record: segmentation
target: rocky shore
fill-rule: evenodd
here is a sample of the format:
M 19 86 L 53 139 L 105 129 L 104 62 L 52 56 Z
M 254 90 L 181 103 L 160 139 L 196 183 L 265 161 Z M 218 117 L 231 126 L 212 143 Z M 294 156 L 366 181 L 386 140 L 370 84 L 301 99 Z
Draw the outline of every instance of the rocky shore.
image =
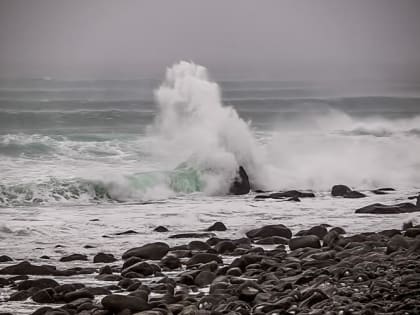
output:
M 189 235 L 185 235 L 185 244 L 171 247 L 164 242 L 149 243 L 126 251 L 121 260 L 109 253 L 99 253 L 94 257 L 74 255 L 63 257 L 60 261 L 89 260 L 103 265 L 99 268 L 75 268 L 60 270 L 53 265 L 34 265 L 27 261 L 16 263 L 9 257 L 1 255 L 0 260 L 9 265 L 0 270 L 0 286 L 10 288 L 11 293 L 6 302 L 30 299 L 39 304 L 39 308 L 32 313 L 38 315 L 81 314 L 85 315 L 138 314 L 158 315 L 163 314 L 325 314 L 420 314 L 420 226 L 409 223 L 398 229 L 362 233 L 348 236 L 343 228 L 320 225 L 293 234 L 291 230 L 282 224 L 264 226 L 247 232 L 246 237 L 237 239 L 219 239 L 216 234 L 228 227 L 218 221 L 203 233 L 197 233 L 192 236 L 203 235 L 203 240 L 188 240 Z M 109 285 L 94 287 L 76 281 L 63 283 L 59 279 L 74 277 L 81 274 L 91 274 L 101 281 L 106 281 Z M 157 230 L 166 231 L 162 226 Z

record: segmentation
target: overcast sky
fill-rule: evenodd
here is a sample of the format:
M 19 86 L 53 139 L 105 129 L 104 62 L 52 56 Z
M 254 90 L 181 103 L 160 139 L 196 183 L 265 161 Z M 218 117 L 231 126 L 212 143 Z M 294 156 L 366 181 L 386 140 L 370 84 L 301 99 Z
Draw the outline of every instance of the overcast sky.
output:
M 193 0 L 189 1 L 73 0 L 0 0 L 0 77 L 36 77 L 49 76 L 63 78 L 128 78 L 161 75 L 166 67 L 179 60 L 192 60 L 206 66 L 218 77 L 241 76 L 258 79 L 275 77 L 281 79 L 358 77 L 420 79 L 420 1 L 416 0 L 295 0 L 251 1 L 241 0 L 205 1 Z

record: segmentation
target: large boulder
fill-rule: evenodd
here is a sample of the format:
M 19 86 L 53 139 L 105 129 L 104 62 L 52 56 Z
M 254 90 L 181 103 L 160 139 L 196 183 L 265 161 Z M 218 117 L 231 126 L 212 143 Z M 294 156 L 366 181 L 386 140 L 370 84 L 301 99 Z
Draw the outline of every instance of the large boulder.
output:
M 246 233 L 247 237 L 252 239 L 257 238 L 264 238 L 274 236 L 279 236 L 284 237 L 290 239 L 292 235 L 292 233 L 290 229 L 289 229 L 285 226 L 281 224 L 277 224 L 279 225 L 271 225 L 263 226 L 263 227 L 251 230 Z
M 54 275 L 58 272 L 57 271 L 54 266 L 39 266 L 33 265 L 26 261 L 24 261 L 15 265 L 9 266 L 4 268 L 0 270 L 0 274 L 21 275 Z
M 394 205 L 386 205 L 378 203 L 377 203 L 370 205 L 360 208 L 355 211 L 355 213 L 366 214 L 394 214 L 403 213 L 418 212 L 420 211 L 420 207 L 415 206 L 414 204 L 408 203 L 402 203 Z
M 234 180 L 229 189 L 229 193 L 235 195 L 239 195 L 248 194 L 250 190 L 250 185 L 248 176 L 245 170 L 242 166 L 240 166 L 238 172 L 238 173 Z
M 352 191 L 348 186 L 344 185 L 335 185 L 332 187 L 331 194 L 333 196 L 343 196 Z
M 170 248 L 166 243 L 160 242 L 156 242 L 154 243 L 150 243 L 140 247 L 133 248 L 125 252 L 122 256 L 124 260 L 134 256 L 137 257 L 144 259 L 155 260 L 159 260 L 165 256 L 168 252 Z

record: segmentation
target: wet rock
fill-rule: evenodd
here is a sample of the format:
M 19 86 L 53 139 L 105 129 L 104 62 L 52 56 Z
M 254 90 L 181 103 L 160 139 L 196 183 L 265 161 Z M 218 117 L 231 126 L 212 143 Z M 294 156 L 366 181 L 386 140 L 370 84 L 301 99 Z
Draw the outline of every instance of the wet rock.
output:
M 32 293 L 30 291 L 26 290 L 23 290 L 21 291 L 14 292 L 10 295 L 9 300 L 10 301 L 23 301 L 27 299 L 32 296 Z
M 351 191 L 343 195 L 343 198 L 347 198 L 351 199 L 362 198 L 366 197 L 366 195 L 360 192 L 356 191 Z
M 418 235 L 420 235 L 420 228 L 418 228 L 412 227 L 414 228 L 409 228 L 405 231 L 404 235 L 407 237 L 415 238 Z
M 237 175 L 234 179 L 234 180 L 229 189 L 229 193 L 235 195 L 239 195 L 248 194 L 250 190 L 250 185 L 248 176 L 245 170 L 242 166 L 240 166 Z
M 305 235 L 314 235 L 321 239 L 326 235 L 328 231 L 327 230 L 324 226 L 318 225 L 320 226 L 315 226 L 306 231 Z
M 214 247 L 214 248 L 218 254 L 219 253 L 222 254 L 229 253 L 233 252 L 236 248 L 237 247 L 234 242 L 226 240 L 227 241 L 221 241 L 217 243 Z
M 140 262 L 131 266 L 126 269 L 122 270 L 121 275 L 123 276 L 127 276 L 128 273 L 133 272 L 146 276 L 148 276 L 153 275 L 155 271 L 151 264 L 150 264 L 146 262 Z
M 212 233 L 179 233 L 181 234 L 177 234 L 169 236 L 169 238 L 173 239 L 188 238 L 208 238 L 213 237 L 216 235 Z
M 29 280 L 25 280 L 19 283 L 17 287 L 18 290 L 27 290 L 31 288 L 45 289 L 46 288 L 53 288 L 59 286 L 58 282 L 52 279 L 46 278 L 39 278 L 41 279 Z
M 223 262 L 221 258 L 218 255 L 209 253 L 199 253 L 194 255 L 187 261 L 186 265 L 189 266 L 194 265 L 207 263 L 213 261 L 217 262 L 218 264 L 222 264 Z
M 139 262 L 142 262 L 143 260 L 144 259 L 137 257 L 133 256 L 129 258 L 123 263 L 122 269 L 125 269 Z
M 321 246 L 320 241 L 318 237 L 314 235 L 307 235 L 305 236 L 293 238 L 289 241 L 289 246 L 291 250 L 295 250 L 296 249 L 309 247 L 314 248 L 320 248 Z
M 156 242 L 154 243 L 150 243 L 140 247 L 130 249 L 123 254 L 122 257 L 125 260 L 133 256 L 145 259 L 155 260 L 159 260 L 165 256 L 169 250 L 169 246 L 165 243 L 161 242 Z
M 274 236 L 279 236 L 290 239 L 292 235 L 292 232 L 288 228 L 281 224 L 277 224 L 279 225 L 268 225 L 261 228 L 254 229 L 247 232 L 246 234 L 248 238 L 264 238 Z
M 339 227 L 335 227 L 331 228 L 329 232 L 334 232 L 340 235 L 345 234 L 346 234 L 346 232 L 343 228 Z
M 386 254 L 390 254 L 399 250 L 400 249 L 407 249 L 409 248 L 409 244 L 407 240 L 402 236 L 398 234 L 396 235 L 394 235 L 389 241 L 387 245 Z
M 344 185 L 335 185 L 332 187 L 331 194 L 331 195 L 335 197 L 340 196 L 342 197 L 348 193 L 350 193 L 352 191 L 348 186 Z
M 32 300 L 35 302 L 40 303 L 51 303 L 55 302 L 55 297 L 54 299 L 55 293 L 55 291 L 54 290 L 50 288 L 45 288 L 47 289 L 43 289 L 37 292 L 32 296 Z
M 6 255 L 1 255 L 0 258 L 0 262 L 7 262 L 12 261 L 14 260 L 10 257 Z
M 33 265 L 28 262 L 24 261 L 15 265 L 9 266 L 4 268 L 0 270 L 0 274 L 22 275 L 54 275 L 58 272 L 57 271 L 54 266 L 39 266 Z
M 214 279 L 215 279 L 216 275 L 212 272 L 204 270 L 205 271 L 202 271 L 195 277 L 194 282 L 198 287 L 204 287 L 211 284 Z
M 159 232 L 162 233 L 170 231 L 165 227 L 163 226 L 159 226 L 154 229 L 155 232 Z
M 221 222 L 216 222 L 208 228 L 207 227 L 207 231 L 226 231 L 227 229 L 225 225 Z
M 188 245 L 188 249 L 191 250 L 202 251 L 206 251 L 210 249 L 212 247 L 206 243 L 201 241 L 197 241 L 191 241 Z
M 109 263 L 117 261 L 117 259 L 112 255 L 114 254 L 99 253 L 98 254 L 94 256 L 93 262 L 96 263 Z
M 177 269 L 181 268 L 182 265 L 180 259 L 177 257 L 173 255 L 169 255 L 162 258 L 161 263 L 162 266 L 167 268 L 170 269 Z
M 282 244 L 287 245 L 289 241 L 287 238 L 279 236 L 270 236 L 272 237 L 267 237 L 256 241 L 255 243 L 261 245 L 267 245 Z
M 73 255 L 66 256 L 61 258 L 60 261 L 62 262 L 66 262 L 78 260 L 87 261 L 88 259 L 86 255 L 80 254 L 71 254 Z
M 67 293 L 64 296 L 64 301 L 67 303 L 83 298 L 92 299 L 94 298 L 94 296 L 88 289 L 84 288 L 71 292 Z
M 104 297 L 101 301 L 104 308 L 113 312 L 116 313 L 123 311 L 124 309 L 128 309 L 132 312 L 136 312 L 143 311 L 151 309 L 150 305 L 143 299 L 135 296 L 125 296 L 123 295 L 114 294 Z
M 139 233 L 133 230 L 128 230 L 126 231 L 120 232 L 113 234 L 116 235 L 130 235 L 137 234 Z
M 252 302 L 260 291 L 262 291 L 259 286 L 255 282 L 251 281 L 246 281 L 240 285 L 237 289 L 237 295 L 240 300 L 247 302 Z
M 50 259 L 50 257 L 46 255 L 44 255 L 39 258 L 41 259 L 45 259 L 46 260 Z
M 368 214 L 388 214 L 407 213 L 420 211 L 420 208 L 419 208 L 414 205 L 410 203 L 402 203 L 394 205 L 385 205 L 378 203 L 376 203 L 356 210 L 355 213 Z
M 302 192 L 295 190 L 291 190 L 289 191 L 273 193 L 266 195 L 258 195 L 254 198 L 259 199 L 272 199 L 297 198 L 297 199 L 302 198 L 312 198 L 316 196 L 311 192 Z

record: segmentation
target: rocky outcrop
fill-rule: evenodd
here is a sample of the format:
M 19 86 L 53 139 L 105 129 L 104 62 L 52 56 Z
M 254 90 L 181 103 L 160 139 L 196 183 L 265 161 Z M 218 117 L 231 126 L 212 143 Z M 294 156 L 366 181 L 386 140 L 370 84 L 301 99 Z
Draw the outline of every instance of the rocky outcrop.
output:
M 229 193 L 235 195 L 239 195 L 248 194 L 250 190 L 250 185 L 248 176 L 245 170 L 242 166 L 240 166 L 238 172 L 238 173 L 234 180 L 229 189 Z
M 378 203 L 374 203 L 376 204 L 369 205 L 365 207 L 360 208 L 355 211 L 355 213 L 364 214 L 393 214 L 404 213 L 419 212 L 420 208 L 413 204 L 409 203 L 402 203 L 394 205 L 386 205 Z

